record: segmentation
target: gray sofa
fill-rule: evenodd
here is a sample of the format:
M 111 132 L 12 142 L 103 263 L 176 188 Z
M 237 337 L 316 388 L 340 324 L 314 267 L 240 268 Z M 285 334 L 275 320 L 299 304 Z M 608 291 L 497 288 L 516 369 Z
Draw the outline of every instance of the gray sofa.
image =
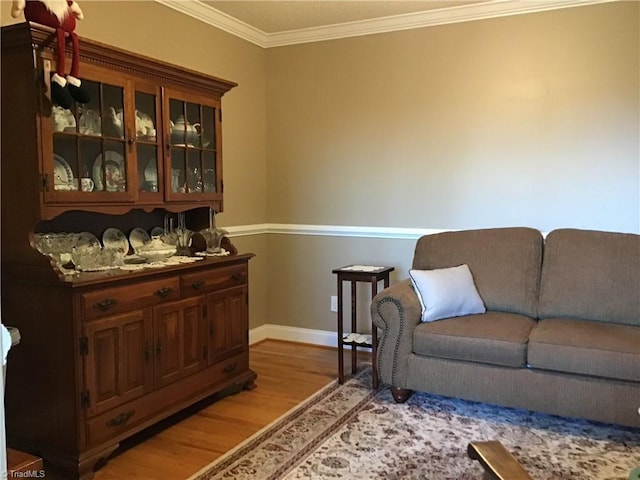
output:
M 372 321 L 381 331 L 376 365 L 381 382 L 390 386 L 396 402 L 405 401 L 414 390 L 571 417 L 582 418 L 634 427 L 640 426 L 640 235 L 569 229 L 554 230 L 544 239 L 539 231 L 528 228 L 498 228 L 450 232 L 420 237 L 415 248 L 412 269 L 431 270 L 468 264 L 478 293 L 486 306 L 486 313 L 447 318 L 430 322 L 421 322 L 421 305 L 410 280 L 401 281 L 380 292 L 371 302 Z

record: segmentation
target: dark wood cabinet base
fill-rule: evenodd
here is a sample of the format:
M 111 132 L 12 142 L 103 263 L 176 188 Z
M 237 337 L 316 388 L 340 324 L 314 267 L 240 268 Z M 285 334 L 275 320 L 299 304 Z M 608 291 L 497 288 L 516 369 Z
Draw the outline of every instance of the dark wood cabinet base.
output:
M 36 469 L 37 463 L 33 463 L 29 470 L 45 471 L 47 480 L 92 480 L 96 472 L 107 463 L 112 455 L 120 446 L 120 442 L 114 441 L 121 437 L 127 438 L 137 432 L 143 435 L 148 435 L 148 432 L 155 433 L 169 425 L 174 421 L 165 413 L 161 413 L 142 424 L 150 426 L 145 430 L 133 427 L 123 435 L 90 450 L 84 452 L 78 456 L 68 455 L 63 455 L 45 447 L 41 454 L 45 458 L 44 465 L 42 459 L 20 452 L 24 457 L 38 460 L 40 467 Z M 177 409 L 175 413 L 180 414 L 185 408 L 187 412 L 196 410 L 186 408 L 190 405 L 197 409 L 199 401 L 208 402 L 216 401 L 226 396 L 236 394 L 243 390 L 249 390 L 256 387 L 255 380 L 257 376 L 251 369 L 229 383 L 223 388 L 214 389 L 212 394 L 203 399 L 201 393 L 182 403 L 187 406 L 181 409 Z M 22 443 L 24 450 L 38 450 L 42 448 L 28 443 Z M 167 419 L 167 424 L 161 421 Z M 123 442 L 126 448 L 127 442 Z M 183 418 L 182 414 L 178 419 Z

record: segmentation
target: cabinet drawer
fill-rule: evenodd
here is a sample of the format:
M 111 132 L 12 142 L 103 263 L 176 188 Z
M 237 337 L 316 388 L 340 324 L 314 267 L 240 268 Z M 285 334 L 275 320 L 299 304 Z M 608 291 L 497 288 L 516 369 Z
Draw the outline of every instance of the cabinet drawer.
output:
M 181 276 L 181 283 L 183 295 L 192 295 L 247 284 L 247 265 L 237 265 L 227 267 L 219 268 Z
M 109 288 L 87 293 L 81 295 L 82 308 L 85 320 L 88 320 L 157 304 L 166 301 L 180 299 L 180 283 L 178 277 L 139 283 L 119 287 Z

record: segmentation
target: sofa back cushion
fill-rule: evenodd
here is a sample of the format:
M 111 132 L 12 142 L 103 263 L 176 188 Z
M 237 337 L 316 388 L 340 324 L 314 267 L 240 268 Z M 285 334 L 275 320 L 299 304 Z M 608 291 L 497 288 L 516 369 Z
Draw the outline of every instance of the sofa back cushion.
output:
M 575 318 L 640 326 L 640 235 L 571 229 L 559 229 L 549 233 L 546 239 L 540 289 L 539 318 L 560 317 Z
M 542 254 L 543 239 L 541 233 L 535 229 L 520 227 L 457 231 L 424 236 L 418 239 L 415 249 L 412 268 L 422 270 L 453 267 L 464 264 L 469 266 L 478 291 L 488 310 L 518 313 L 535 318 Z

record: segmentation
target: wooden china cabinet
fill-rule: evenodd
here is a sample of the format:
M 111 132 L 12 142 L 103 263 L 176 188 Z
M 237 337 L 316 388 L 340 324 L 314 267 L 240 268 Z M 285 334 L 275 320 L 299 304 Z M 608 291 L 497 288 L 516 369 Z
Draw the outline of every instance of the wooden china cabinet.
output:
M 211 395 L 253 388 L 256 375 L 248 367 L 248 263 L 253 254 L 240 254 L 226 238 L 223 246 L 231 255 L 201 258 L 197 261 L 136 270 L 77 271 L 38 252 L 35 237 L 42 233 L 87 232 L 99 237 L 110 226 L 126 233 L 137 227 L 149 231 L 181 213 L 188 229 L 195 231 L 208 227 L 210 207 L 219 213 L 223 208 L 221 97 L 236 84 L 83 39 L 79 77 L 92 100 L 65 110 L 50 103 L 50 76 L 56 67 L 54 31 L 26 22 L 2 28 L 1 186 L 2 190 L 2 322 L 19 328 L 23 341 L 11 351 L 6 388 L 6 424 L 8 445 L 42 457 L 48 472 L 62 471 L 62 478 L 92 479 L 95 467 L 108 458 L 122 440 Z M 197 234 L 191 247 L 194 254 L 198 249 Z

